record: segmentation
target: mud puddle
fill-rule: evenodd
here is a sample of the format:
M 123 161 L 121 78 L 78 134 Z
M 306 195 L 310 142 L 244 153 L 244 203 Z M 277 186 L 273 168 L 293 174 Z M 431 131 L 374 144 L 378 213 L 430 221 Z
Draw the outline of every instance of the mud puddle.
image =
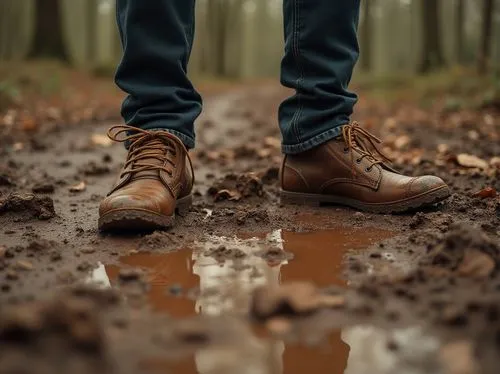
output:
M 249 299 L 253 290 L 258 286 L 267 285 L 278 285 L 285 282 L 300 281 L 310 281 L 320 287 L 335 286 L 348 287 L 348 280 L 343 276 L 344 270 L 343 261 L 346 254 L 355 251 L 359 251 L 394 235 L 389 231 L 372 228 L 357 229 L 351 228 L 338 228 L 326 230 L 309 232 L 295 232 L 278 230 L 265 234 L 243 234 L 239 237 L 225 237 L 207 236 L 188 247 L 165 253 L 134 253 L 121 257 L 117 265 L 101 265 L 92 273 L 90 281 L 106 286 L 118 283 L 122 269 L 138 268 L 144 271 L 148 284 L 147 296 L 149 305 L 157 312 L 165 312 L 174 317 L 184 317 L 198 314 L 219 315 L 226 313 L 238 314 L 247 312 Z
M 220 347 L 200 349 L 192 356 L 185 360 L 174 362 L 163 359 L 149 359 L 142 362 L 142 368 L 151 373 L 163 373 L 167 372 L 189 374 L 229 373 L 248 374 L 252 373 L 267 374 L 297 374 L 308 373 L 349 374 L 365 374 L 409 373 L 420 374 L 435 372 L 440 372 L 441 364 L 436 354 L 440 347 L 440 342 L 436 338 L 426 335 L 419 327 L 411 327 L 389 331 L 370 326 L 357 326 L 336 331 L 331 334 L 327 344 L 313 348 L 302 345 L 286 343 L 280 340 L 270 340 L 247 338 L 246 342 L 236 347 Z
M 349 287 L 349 280 L 345 273 L 344 259 L 347 253 L 360 253 L 375 243 L 393 236 L 390 231 L 371 228 L 337 228 L 311 232 L 295 232 L 280 230 L 265 234 L 242 234 L 236 238 L 208 236 L 194 243 L 190 246 L 166 253 L 134 253 L 121 257 L 117 265 L 100 265 L 92 274 L 90 281 L 99 283 L 106 288 L 119 283 L 125 269 L 142 269 L 147 280 L 146 302 L 154 311 L 167 314 L 175 318 L 183 318 L 199 315 L 214 316 L 229 315 L 245 316 L 248 310 L 252 292 L 256 287 L 264 285 L 277 285 L 287 282 L 308 280 L 320 287 Z M 317 345 L 302 341 L 300 337 L 287 341 L 271 338 L 254 326 L 250 326 L 249 331 L 241 336 L 241 344 L 229 347 L 211 346 L 198 350 L 186 360 L 176 361 L 161 359 L 149 359 L 143 362 L 144 367 L 150 372 L 201 373 L 301 373 L 307 371 L 337 373 L 359 373 L 372 366 L 383 374 L 402 364 L 398 361 L 402 354 L 392 352 L 395 336 L 409 346 L 418 341 L 414 328 L 389 332 L 368 326 L 354 327 L 333 331 Z M 410 354 L 427 354 L 438 345 L 434 340 L 427 340 L 432 349 L 422 352 L 409 349 Z M 392 262 L 390 253 L 378 260 L 388 264 Z M 381 265 L 372 265 L 372 270 Z

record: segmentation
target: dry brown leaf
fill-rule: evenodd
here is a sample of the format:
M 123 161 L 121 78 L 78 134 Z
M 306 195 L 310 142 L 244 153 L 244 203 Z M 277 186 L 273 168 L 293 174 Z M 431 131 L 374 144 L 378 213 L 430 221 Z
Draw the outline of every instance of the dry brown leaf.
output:
M 69 188 L 69 191 L 75 193 L 82 192 L 86 190 L 86 183 L 83 181 L 76 184 L 74 185 Z
M 25 131 L 32 131 L 36 130 L 38 126 L 37 122 L 34 117 L 28 116 L 26 116 L 21 119 L 21 129 Z
M 475 358 L 474 348 L 471 342 L 463 340 L 461 341 L 452 342 L 445 345 L 440 349 L 439 356 L 441 363 L 442 364 L 446 374 L 478 374 L 480 371 Z
M 279 138 L 273 137 L 265 137 L 264 140 L 264 145 L 271 148 L 280 149 L 281 145 L 281 141 Z
M 497 196 L 497 192 L 495 188 L 491 187 L 487 187 L 477 192 L 472 195 L 473 197 L 488 198 L 493 198 Z
M 494 157 L 490 159 L 490 165 L 497 168 L 500 168 L 500 157 Z
M 241 198 L 241 194 L 237 191 L 225 189 L 222 189 L 215 194 L 214 199 L 216 202 L 225 200 L 234 201 L 239 201 Z
M 438 153 L 443 154 L 444 154 L 448 153 L 450 149 L 448 145 L 443 143 L 437 146 L 437 149 Z
M 17 142 L 13 144 L 13 150 L 16 151 L 20 151 L 24 149 L 24 143 L 20 142 Z
M 487 169 L 488 167 L 488 163 L 484 160 L 474 155 L 466 154 L 458 154 L 457 157 L 457 163 L 461 166 L 469 168 L 474 168 Z
M 394 145 L 396 149 L 401 150 L 409 145 L 411 140 L 409 136 L 405 135 L 395 138 L 397 139 L 394 141 Z
M 284 335 L 290 332 L 292 328 L 292 324 L 291 324 L 290 320 L 289 320 L 285 318 L 279 317 L 277 318 L 273 318 L 268 321 L 267 321 L 266 325 L 267 329 L 276 335 Z
M 91 136 L 91 140 L 93 144 L 98 146 L 107 147 L 111 146 L 113 142 L 112 141 L 108 136 L 100 134 L 94 134 Z
M 487 254 L 483 252 L 476 250 L 469 249 L 465 253 L 464 257 L 457 270 L 458 274 L 465 276 L 471 277 L 484 278 L 490 275 L 494 271 L 496 264 L 493 258 Z
M 16 262 L 15 268 L 18 270 L 29 271 L 33 269 L 33 265 L 32 263 L 27 261 L 21 261 L 23 260 Z

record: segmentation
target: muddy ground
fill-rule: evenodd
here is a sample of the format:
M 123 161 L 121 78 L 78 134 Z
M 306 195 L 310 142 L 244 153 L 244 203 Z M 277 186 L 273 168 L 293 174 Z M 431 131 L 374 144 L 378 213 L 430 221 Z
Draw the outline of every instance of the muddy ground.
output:
M 4 128 L 0 151 L 0 373 L 302 373 L 449 373 L 456 374 L 497 373 L 500 353 L 500 200 L 495 191 L 500 190 L 500 126 L 498 102 L 461 106 L 436 94 L 429 105 L 402 100 L 391 104 L 381 98 L 365 97 L 357 107 L 356 118 L 385 140 L 386 149 L 402 172 L 418 175 L 432 173 L 449 182 L 454 194 L 445 203 L 426 210 L 393 216 L 361 213 L 342 207 L 300 207 L 279 205 L 278 169 L 281 157 L 275 110 L 287 91 L 268 84 L 257 87 L 233 89 L 206 96 L 205 112 L 197 124 L 198 148 L 191 153 L 196 168 L 195 203 L 188 216 L 180 218 L 173 231 L 142 234 L 102 235 L 97 230 L 98 205 L 114 181 L 126 154 L 121 145 L 109 143 L 103 134 L 112 122 L 109 115 L 76 125 L 48 120 L 30 132 Z

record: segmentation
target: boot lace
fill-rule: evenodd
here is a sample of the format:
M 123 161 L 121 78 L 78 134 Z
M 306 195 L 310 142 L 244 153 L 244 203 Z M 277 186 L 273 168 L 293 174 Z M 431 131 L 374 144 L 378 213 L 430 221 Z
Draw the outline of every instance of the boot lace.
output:
M 129 152 L 122 172 L 120 178 L 130 174 L 147 171 L 164 171 L 172 178 L 176 166 L 175 157 L 177 153 L 177 149 L 176 144 L 179 144 L 185 152 L 193 173 L 192 163 L 187 150 L 183 144 L 173 135 L 165 131 L 147 131 L 135 127 L 124 125 L 118 125 L 110 128 L 107 134 L 111 140 L 122 143 L 127 142 L 129 146 Z M 152 159 L 160 161 L 159 163 L 152 163 Z
M 360 126 L 356 121 L 350 124 L 342 127 L 342 134 L 345 145 L 344 152 L 351 154 L 352 172 L 354 176 L 356 173 L 355 163 L 361 163 L 362 160 L 366 158 L 370 161 L 370 165 L 366 169 L 367 173 L 372 170 L 373 166 L 381 164 L 390 163 L 391 161 L 380 149 L 379 147 L 382 142 L 381 140 Z M 355 149 L 361 154 L 358 158 L 354 159 L 353 149 Z

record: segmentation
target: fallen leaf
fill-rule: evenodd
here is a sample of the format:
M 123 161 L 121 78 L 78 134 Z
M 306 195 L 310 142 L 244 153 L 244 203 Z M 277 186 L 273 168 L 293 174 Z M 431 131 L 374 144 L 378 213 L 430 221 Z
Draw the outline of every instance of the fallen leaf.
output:
M 474 155 L 466 154 L 458 154 L 457 157 L 457 163 L 461 166 L 469 168 L 474 168 L 487 169 L 488 167 L 488 163 L 484 160 Z
M 444 154 L 448 153 L 450 149 L 448 145 L 442 143 L 437 146 L 437 150 L 439 152 L 437 153 Z
M 267 320 L 266 326 L 269 331 L 276 335 L 284 335 L 290 332 L 292 328 L 292 324 L 291 323 L 288 319 L 279 317 L 277 318 L 273 318 L 268 321 Z
M 491 187 L 487 187 L 477 192 L 472 195 L 473 197 L 488 198 L 493 198 L 497 196 L 497 192 L 495 188 Z
M 477 250 L 469 249 L 465 251 L 464 257 L 457 270 L 458 274 L 465 276 L 471 277 L 484 278 L 490 275 L 495 270 L 496 264 L 493 258 L 489 255 L 483 252 Z
M 410 142 L 411 140 L 409 136 L 405 135 L 397 137 L 397 138 L 394 143 L 395 148 L 399 150 L 401 150 L 407 146 Z
M 234 201 L 239 201 L 242 197 L 240 193 L 237 191 L 225 189 L 219 191 L 215 194 L 214 199 L 217 202 L 225 200 Z
M 447 374 L 478 374 L 480 371 L 475 358 L 474 348 L 471 342 L 463 340 L 449 343 L 445 345 L 440 349 L 439 358 Z
M 94 134 L 91 136 L 91 140 L 93 144 L 98 146 L 107 147 L 111 146 L 113 142 L 112 141 L 108 136 L 100 134 Z
M 33 264 L 27 261 L 18 261 L 15 266 L 16 269 L 25 271 L 29 271 L 33 269 Z
M 71 192 L 75 193 L 82 192 L 86 190 L 86 183 L 83 181 L 77 184 L 70 187 L 69 190 Z
M 280 149 L 281 145 L 281 141 L 279 138 L 273 137 L 265 137 L 264 140 L 264 145 L 271 148 Z
M 27 131 L 32 131 L 36 130 L 38 126 L 36 121 L 33 117 L 29 116 L 26 116 L 21 119 L 21 126 L 22 130 Z
M 497 168 L 500 168 L 500 157 L 494 157 L 490 159 L 490 165 Z

